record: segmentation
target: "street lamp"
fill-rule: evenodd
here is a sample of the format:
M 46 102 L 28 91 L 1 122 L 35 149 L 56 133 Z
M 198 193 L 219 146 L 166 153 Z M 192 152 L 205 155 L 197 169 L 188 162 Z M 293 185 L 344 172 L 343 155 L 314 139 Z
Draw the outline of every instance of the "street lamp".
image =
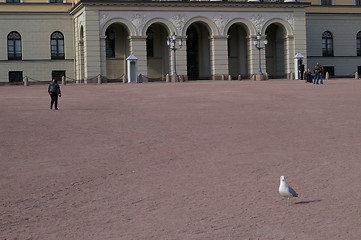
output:
M 183 43 L 182 39 L 179 39 L 178 43 L 179 47 L 180 48 L 176 48 L 177 37 L 175 33 L 173 33 L 167 40 L 167 44 L 173 52 L 173 69 L 172 76 L 173 78 L 177 78 L 178 76 L 176 70 L 176 51 L 181 48 Z
M 253 41 L 254 46 L 258 49 L 259 53 L 259 70 L 258 74 L 261 75 L 263 75 L 261 67 L 261 50 L 265 49 L 267 44 L 268 44 L 268 39 L 267 41 L 266 36 L 262 36 L 260 32 L 258 31 L 256 36 Z M 263 45 L 262 47 L 262 43 L 263 41 Z

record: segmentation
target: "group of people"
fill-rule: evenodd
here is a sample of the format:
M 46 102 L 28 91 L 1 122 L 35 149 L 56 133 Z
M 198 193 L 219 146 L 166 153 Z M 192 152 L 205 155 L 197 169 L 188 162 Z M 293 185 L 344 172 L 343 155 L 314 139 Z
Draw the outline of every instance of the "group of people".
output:
M 305 72 L 304 77 L 305 81 L 310 83 L 317 84 L 323 84 L 324 74 L 324 70 L 322 65 L 318 63 L 314 66 L 313 71 L 313 72 L 308 68 Z

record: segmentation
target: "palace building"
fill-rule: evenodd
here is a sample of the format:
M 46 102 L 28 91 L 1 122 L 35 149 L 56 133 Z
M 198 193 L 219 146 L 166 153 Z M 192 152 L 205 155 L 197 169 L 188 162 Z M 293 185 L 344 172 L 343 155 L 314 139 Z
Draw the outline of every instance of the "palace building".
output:
M 319 61 L 331 76 L 348 77 L 361 70 L 361 0 L 355 0 L 262 0 L 106 0 L 1 0 L 0 7 L 0 82 L 22 82 L 25 77 L 34 82 L 45 81 L 65 76 L 68 81 L 81 82 L 95 82 L 100 76 L 105 81 L 117 81 L 127 74 L 127 56 L 134 55 L 137 59 L 137 73 L 149 79 L 165 79 L 166 75 L 176 73 L 190 80 L 209 79 L 218 80 L 230 75 L 233 79 L 248 78 L 263 71 L 271 78 L 284 78 L 297 71 L 295 56 L 303 56 L 302 62 L 310 69 Z M 172 34 L 175 41 L 172 47 Z

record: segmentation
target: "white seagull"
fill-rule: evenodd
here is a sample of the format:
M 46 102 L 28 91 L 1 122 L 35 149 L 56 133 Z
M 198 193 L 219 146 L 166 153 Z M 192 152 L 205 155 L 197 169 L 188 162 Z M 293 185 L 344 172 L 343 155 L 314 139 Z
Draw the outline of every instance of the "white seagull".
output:
M 289 199 L 293 197 L 298 197 L 298 193 L 291 187 L 287 184 L 285 180 L 285 176 L 281 176 L 280 178 L 280 182 L 279 191 L 280 195 Z

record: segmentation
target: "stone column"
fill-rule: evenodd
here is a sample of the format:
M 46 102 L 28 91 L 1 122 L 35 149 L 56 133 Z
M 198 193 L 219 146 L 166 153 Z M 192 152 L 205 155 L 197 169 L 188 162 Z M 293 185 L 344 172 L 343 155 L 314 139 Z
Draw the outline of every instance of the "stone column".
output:
M 213 80 L 220 80 L 222 77 L 222 75 L 227 75 L 229 74 L 228 61 L 228 42 L 227 40 L 228 36 L 214 36 L 210 37 L 210 59 L 211 75 Z
M 250 76 L 253 75 L 257 74 L 259 70 L 259 60 L 258 62 L 259 56 L 258 51 L 255 47 L 253 43 L 253 41 L 255 37 L 255 35 L 251 35 L 247 37 L 247 41 L 249 65 L 248 68 Z
M 130 53 L 132 54 L 138 58 L 137 64 L 138 74 L 141 74 L 145 76 L 148 76 L 147 71 L 147 64 L 146 45 L 146 36 L 131 36 L 129 37 L 130 41 Z
M 89 79 L 94 78 L 101 73 L 100 56 L 99 23 L 99 16 L 98 11 L 87 10 L 84 12 L 85 16 L 85 23 L 86 27 L 84 29 L 84 79 Z
M 292 73 L 290 72 L 294 73 L 295 66 L 294 63 L 295 50 L 294 47 L 294 37 L 292 36 L 287 36 L 284 40 L 284 44 L 285 52 L 284 50 L 285 56 L 285 62 L 284 60 L 285 65 L 285 69 L 286 73 L 284 74 Z
M 100 39 L 100 54 L 101 76 L 107 77 L 107 73 L 106 58 L 106 36 L 101 36 Z
M 304 10 L 299 12 L 295 12 L 294 15 L 294 42 L 293 40 L 294 47 L 294 51 L 295 51 L 294 55 L 298 52 L 299 52 L 304 56 L 304 60 L 303 62 L 305 65 L 305 69 L 307 69 L 307 64 L 308 66 L 307 59 L 307 50 L 306 31 L 306 25 L 305 14 Z

